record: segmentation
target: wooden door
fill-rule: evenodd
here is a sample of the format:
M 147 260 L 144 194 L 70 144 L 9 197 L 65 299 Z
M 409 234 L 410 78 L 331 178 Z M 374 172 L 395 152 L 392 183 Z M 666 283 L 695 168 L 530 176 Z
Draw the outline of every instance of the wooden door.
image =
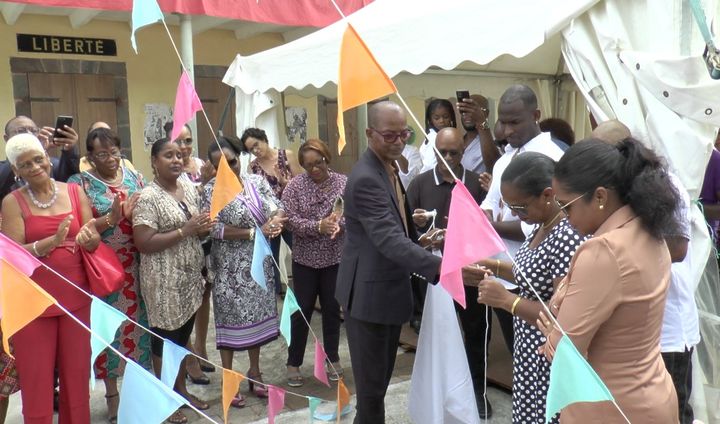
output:
M 195 77 L 195 85 L 196 91 L 202 103 L 211 125 L 212 131 L 208 126 L 207 122 L 201 112 L 197 113 L 196 117 L 197 121 L 197 133 L 196 138 L 199 151 L 194 153 L 203 159 L 207 158 L 207 152 L 210 141 L 214 143 L 213 132 L 217 134 L 219 127 L 221 116 L 231 90 L 231 87 L 223 83 L 221 79 L 212 77 Z M 235 101 L 231 100 L 223 130 L 223 134 L 231 136 L 236 136 L 235 111 Z
M 337 172 L 348 175 L 358 159 L 358 140 L 357 117 L 357 110 L 354 108 L 344 113 L 345 131 L 345 139 L 347 144 L 340 155 L 338 155 L 338 145 L 339 133 L 337 125 L 337 102 L 333 101 L 325 101 L 325 108 L 327 131 L 328 136 L 325 140 L 329 145 L 332 156 L 331 163 L 331 168 Z
M 117 100 L 114 96 L 114 76 L 106 75 L 74 74 L 59 74 L 39 73 L 28 75 L 31 109 L 31 117 L 38 126 L 47 126 L 54 127 L 57 115 L 68 115 L 74 118 L 73 126 L 79 137 L 78 145 L 81 156 L 85 155 L 87 130 L 91 124 L 97 121 L 104 121 L 117 131 Z M 51 154 L 58 154 L 52 150 Z

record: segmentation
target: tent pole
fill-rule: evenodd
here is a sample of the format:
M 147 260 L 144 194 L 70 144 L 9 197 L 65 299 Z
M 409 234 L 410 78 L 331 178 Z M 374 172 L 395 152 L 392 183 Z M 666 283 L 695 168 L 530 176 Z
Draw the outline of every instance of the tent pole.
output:
M 358 139 L 357 147 L 358 159 L 367 148 L 367 138 L 365 134 L 365 131 L 368 125 L 367 120 L 367 112 L 368 110 L 367 103 L 357 107 L 357 141 Z

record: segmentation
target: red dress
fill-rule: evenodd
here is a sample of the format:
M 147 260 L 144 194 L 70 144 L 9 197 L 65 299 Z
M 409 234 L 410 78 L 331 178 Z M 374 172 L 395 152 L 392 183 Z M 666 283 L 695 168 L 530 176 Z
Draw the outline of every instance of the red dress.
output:
M 59 423 L 85 424 L 90 422 L 89 405 L 90 351 L 89 333 L 54 304 L 40 316 L 14 335 L 12 339 L 23 403 L 24 423 L 51 424 L 53 415 L 54 370 L 57 366 L 61 386 Z M 73 219 L 65 242 L 45 257 L 39 258 L 42 262 L 85 290 L 89 290 L 80 252 L 74 240 L 81 227 L 81 212 L 77 185 L 68 184 L 67 188 L 72 206 Z M 60 304 L 83 322 L 89 325 L 90 305 L 91 301 L 89 297 L 44 267 L 39 267 L 31 277 L 39 285 L 55 298 Z M 25 242 L 30 243 L 54 235 L 59 225 L 70 213 L 47 216 L 34 216 L 20 190 L 12 191 L 21 209 L 25 226 Z

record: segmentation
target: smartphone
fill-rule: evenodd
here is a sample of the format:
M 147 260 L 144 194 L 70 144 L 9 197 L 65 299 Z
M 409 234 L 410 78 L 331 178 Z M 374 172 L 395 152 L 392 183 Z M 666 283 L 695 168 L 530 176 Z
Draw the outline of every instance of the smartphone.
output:
M 469 90 L 457 90 L 456 93 L 456 98 L 458 103 L 462 103 L 464 99 L 466 99 L 470 98 L 470 95 Z
M 53 135 L 54 138 L 60 138 L 64 136 L 57 130 L 64 129 L 65 126 L 72 127 L 73 121 L 73 116 L 67 116 L 59 115 L 56 119 L 55 129 Z

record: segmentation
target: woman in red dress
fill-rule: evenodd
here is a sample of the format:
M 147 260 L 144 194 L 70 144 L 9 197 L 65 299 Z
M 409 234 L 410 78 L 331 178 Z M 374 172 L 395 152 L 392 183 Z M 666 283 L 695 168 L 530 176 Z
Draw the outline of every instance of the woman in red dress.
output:
M 5 197 L 2 203 L 3 233 L 22 245 L 42 262 L 84 290 L 89 290 L 80 250 L 95 251 L 100 241 L 87 197 L 77 185 L 57 182 L 51 178 L 52 165 L 41 143 L 34 135 L 25 133 L 10 138 L 6 145 L 6 154 L 16 176 L 25 181 L 26 185 Z M 89 400 L 90 356 L 89 333 L 58 307 L 54 305 L 14 335 L 12 340 L 18 374 L 22 376 L 20 384 L 25 424 L 49 424 L 53 422 L 53 393 L 54 371 L 57 367 L 61 386 L 59 423 L 90 424 Z M 73 315 L 88 325 L 90 316 L 90 297 L 44 267 L 39 267 L 31 277 Z

